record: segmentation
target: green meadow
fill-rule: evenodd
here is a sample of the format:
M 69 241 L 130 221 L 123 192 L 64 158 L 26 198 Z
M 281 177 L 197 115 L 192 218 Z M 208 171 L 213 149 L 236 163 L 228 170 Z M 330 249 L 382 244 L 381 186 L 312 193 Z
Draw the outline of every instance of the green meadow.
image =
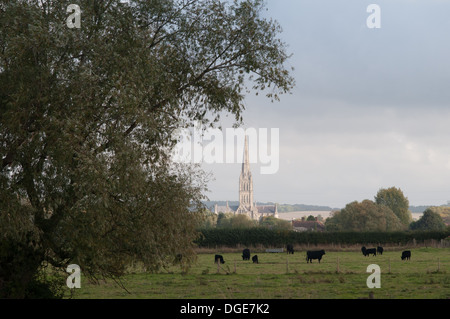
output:
M 223 255 L 225 263 L 219 267 L 214 262 L 214 253 L 199 253 L 195 264 L 187 273 L 183 273 L 179 267 L 173 267 L 157 273 L 146 273 L 138 269 L 132 270 L 118 283 L 111 280 L 97 284 L 90 283 L 82 277 L 82 287 L 74 292 L 73 298 L 88 299 L 120 299 L 124 298 L 143 299 L 349 299 L 368 298 L 370 291 L 375 299 L 450 299 L 450 248 L 411 248 L 412 258 L 408 261 L 401 261 L 401 250 L 387 250 L 381 255 L 364 257 L 360 251 L 327 251 L 320 264 L 315 260 L 311 263 L 306 263 L 306 251 L 296 251 L 293 256 L 285 253 L 267 253 L 263 250 L 259 251 L 252 251 L 251 255 L 258 255 L 260 263 L 255 265 L 250 261 L 243 261 L 240 252 L 216 252 Z M 381 269 L 381 288 L 368 288 L 366 282 L 371 273 L 366 272 L 370 264 L 378 264 Z

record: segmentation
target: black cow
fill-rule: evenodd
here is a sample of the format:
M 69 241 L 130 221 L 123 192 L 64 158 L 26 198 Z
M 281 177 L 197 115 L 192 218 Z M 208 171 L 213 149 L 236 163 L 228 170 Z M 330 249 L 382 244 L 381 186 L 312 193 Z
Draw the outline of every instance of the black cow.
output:
M 257 263 L 258 264 L 259 263 L 258 258 L 258 256 L 256 255 L 252 257 L 252 259 L 253 263 Z
M 219 260 L 221 264 L 223 264 L 226 262 L 223 260 L 223 256 L 221 255 L 215 255 L 215 263 L 217 264 Z
M 293 244 L 292 246 L 292 244 L 288 244 L 287 247 L 287 253 L 290 254 L 294 254 Z
M 243 252 L 242 256 L 243 260 L 250 260 L 250 250 L 248 249 L 244 249 Z
M 411 256 L 411 251 L 403 251 L 402 254 L 401 259 L 403 260 L 408 259 L 406 260 L 410 260 Z
M 383 247 L 379 246 L 377 248 L 377 254 L 378 252 L 381 256 L 384 250 Z
M 366 249 L 367 248 L 363 246 L 361 249 L 362 252 L 364 256 L 370 256 L 368 255 L 373 254 L 373 256 L 376 256 L 377 250 L 376 248 Z
M 306 256 L 307 263 L 310 262 L 312 263 L 313 258 L 314 259 L 318 259 L 319 263 L 322 258 L 322 257 L 325 253 L 324 249 L 319 251 L 307 251 L 307 258 Z
M 375 248 L 369 248 L 371 249 L 367 249 L 366 252 L 367 256 L 371 254 L 374 256 L 376 256 L 377 252 L 377 249 Z

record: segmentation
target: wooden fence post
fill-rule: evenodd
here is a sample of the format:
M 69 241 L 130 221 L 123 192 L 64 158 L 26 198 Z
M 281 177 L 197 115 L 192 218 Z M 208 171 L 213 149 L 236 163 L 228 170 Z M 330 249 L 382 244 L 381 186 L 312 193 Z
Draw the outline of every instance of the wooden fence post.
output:
M 389 275 L 391 272 L 391 266 L 390 257 L 388 258 L 389 270 Z
M 339 257 L 337 257 L 337 273 L 341 272 L 340 271 L 339 266 Z
M 287 257 L 286 262 L 286 272 L 288 275 L 289 271 L 289 262 Z

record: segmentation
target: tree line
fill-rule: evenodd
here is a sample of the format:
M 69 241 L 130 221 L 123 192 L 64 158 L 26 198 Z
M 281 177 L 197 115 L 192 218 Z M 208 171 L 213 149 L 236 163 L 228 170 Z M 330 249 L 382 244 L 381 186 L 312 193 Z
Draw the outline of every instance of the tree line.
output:
M 432 230 L 440 231 L 446 229 L 446 224 L 441 216 L 443 208 L 437 211 L 434 207 L 427 208 L 421 217 L 418 221 L 413 221 L 411 213 L 409 209 L 409 200 L 403 193 L 401 189 L 394 187 L 384 189 L 380 189 L 373 200 L 365 200 L 361 202 L 356 201 L 348 204 L 342 209 L 333 213 L 332 217 L 328 218 L 325 223 L 327 231 L 379 231 Z
M 384 189 L 380 189 L 373 200 L 364 200 L 360 202 L 355 201 L 348 204 L 343 209 L 332 212 L 332 216 L 328 218 L 324 221 L 325 231 L 332 232 L 386 232 L 416 230 L 423 231 L 443 231 L 446 227 L 445 221 L 450 224 L 450 208 L 446 207 L 430 207 L 425 210 L 419 220 L 413 221 L 411 213 L 409 209 L 409 200 L 403 193 L 401 189 L 394 187 Z M 262 227 L 272 229 L 292 230 L 292 222 L 272 217 L 265 217 L 259 221 L 254 221 L 244 215 L 235 215 L 231 213 L 220 213 L 216 215 L 205 209 L 203 221 L 200 228 L 245 228 Z M 315 221 L 314 216 L 310 216 L 305 220 Z M 323 217 L 318 220 L 323 222 Z

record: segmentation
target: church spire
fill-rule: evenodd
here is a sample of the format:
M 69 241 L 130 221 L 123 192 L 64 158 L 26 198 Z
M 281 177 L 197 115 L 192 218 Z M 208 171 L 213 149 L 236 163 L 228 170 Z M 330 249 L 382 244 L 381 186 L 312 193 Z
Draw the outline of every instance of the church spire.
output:
M 244 157 L 242 167 L 242 173 L 244 174 L 248 174 L 250 171 L 249 157 L 248 142 L 248 136 L 245 136 L 245 142 L 244 153 Z
M 276 204 L 273 210 L 268 210 L 264 207 L 260 207 L 262 211 L 260 211 L 256 201 L 254 201 L 253 190 L 253 182 L 252 175 L 250 170 L 249 149 L 249 137 L 245 135 L 245 142 L 243 158 L 242 169 L 239 179 L 239 206 L 236 211 L 236 214 L 244 214 L 253 219 L 258 219 L 264 216 L 275 216 L 275 218 L 278 218 L 278 210 Z
M 243 211 L 248 211 L 252 210 L 254 206 L 253 199 L 253 183 L 251 174 L 250 170 L 249 155 L 248 138 L 246 135 L 245 139 L 244 158 L 242 166 L 242 170 L 239 181 L 240 206 Z

